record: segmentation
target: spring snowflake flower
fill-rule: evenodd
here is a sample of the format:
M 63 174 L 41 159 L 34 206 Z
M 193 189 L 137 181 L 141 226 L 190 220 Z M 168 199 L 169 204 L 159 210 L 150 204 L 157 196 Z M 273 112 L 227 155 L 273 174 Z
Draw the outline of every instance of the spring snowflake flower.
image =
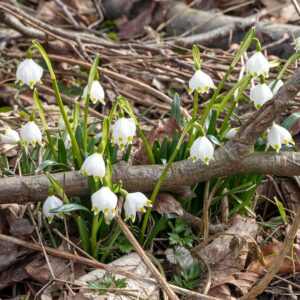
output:
M 272 82 L 268 84 L 268 86 L 271 90 L 273 94 L 274 96 L 278 91 L 284 84 L 282 80 L 278 80 L 273 89 L 273 91 L 272 91 L 272 87 L 275 82 L 275 80 L 272 81 Z
M 116 195 L 111 191 L 109 187 L 103 186 L 103 187 L 93 194 L 92 195 L 91 199 L 92 203 L 92 210 L 96 216 L 101 210 L 103 212 L 105 217 L 106 223 L 110 223 L 111 221 L 114 217 L 116 212 L 117 200 L 118 200 Z
M 268 77 L 269 69 L 270 68 L 269 63 L 268 61 L 260 51 L 256 51 L 256 52 L 252 57 L 248 59 L 245 66 L 248 73 L 249 73 L 255 78 L 261 75 L 265 76 L 263 77 Z
M 16 83 L 18 83 L 21 85 L 26 84 L 32 89 L 34 85 L 38 82 L 42 83 L 41 82 L 41 80 L 43 73 L 43 68 L 31 59 L 26 58 L 23 62 L 22 61 L 19 65 L 17 69 L 16 76 Z
M 288 130 L 283 127 L 278 125 L 274 123 L 270 129 L 270 130 L 267 135 L 267 147 L 271 147 L 270 146 L 276 150 L 278 153 L 283 143 L 285 145 L 289 143 L 294 144 L 294 142 L 291 135 Z
M 200 93 L 208 93 L 210 88 L 214 89 L 215 88 L 216 88 L 210 76 L 205 73 L 201 70 L 197 70 L 192 77 L 189 82 L 189 94 L 190 94 L 195 90 L 196 90 Z
M 105 105 L 104 92 L 103 88 L 100 83 L 99 81 L 95 80 L 92 83 L 91 87 L 90 96 L 91 101 L 95 104 L 98 101 Z M 88 88 L 88 84 L 84 89 L 83 96 L 84 99 L 86 99 L 87 95 Z
M 203 161 L 204 163 L 208 165 L 210 160 L 213 158 L 214 150 L 213 144 L 212 144 L 208 138 L 204 136 L 200 136 L 194 141 L 190 150 L 190 156 L 194 162 L 198 160 L 199 159 Z
M 100 153 L 95 153 L 86 158 L 81 168 L 81 173 L 85 176 L 94 176 L 95 180 L 102 179 L 105 175 L 105 163 L 103 157 Z
M 64 145 L 66 149 L 68 149 L 72 146 L 71 139 L 69 134 L 67 134 L 64 141 Z
M 136 130 L 136 126 L 134 120 L 131 118 L 124 118 L 124 117 L 118 119 L 113 126 L 112 133 L 112 139 L 114 144 L 118 144 L 121 149 L 125 149 L 125 145 L 132 143 Z
M 7 144 L 14 145 L 18 143 L 20 139 L 18 132 L 10 128 L 6 128 L 5 130 L 5 134 L 0 134 L 0 142 Z
M 43 206 L 43 213 L 44 217 L 46 217 L 49 223 L 51 223 L 55 215 L 56 216 L 62 219 L 63 215 L 62 213 L 53 213 L 49 211 L 56 208 L 57 208 L 63 205 L 63 201 L 56 197 L 57 196 L 51 195 L 53 196 L 48 196 L 48 197 L 44 203 Z
M 42 146 L 43 145 L 42 140 L 42 135 L 40 130 L 34 121 L 29 121 L 22 127 L 20 132 L 21 140 L 22 140 L 27 144 L 32 144 L 33 147 L 35 147 L 36 143 L 38 143 Z
M 257 109 L 259 109 L 265 103 L 270 100 L 273 96 L 273 94 L 270 88 L 264 83 L 262 84 L 260 83 L 255 86 L 252 87 L 250 91 L 250 100 L 252 100 L 253 101 L 256 108 Z
M 129 193 L 126 197 L 124 205 L 125 216 L 125 220 L 132 219 L 133 222 L 135 222 L 136 214 L 136 212 L 146 212 L 145 207 L 152 207 L 151 201 L 142 193 L 138 192 L 134 192 L 136 193 Z
M 298 52 L 300 51 L 300 37 L 299 37 L 295 39 L 293 45 L 294 43 L 295 47 L 294 49 Z
M 239 127 L 234 127 L 236 128 L 232 128 L 226 133 L 225 138 L 225 139 L 229 140 L 233 138 L 235 136 L 239 129 Z

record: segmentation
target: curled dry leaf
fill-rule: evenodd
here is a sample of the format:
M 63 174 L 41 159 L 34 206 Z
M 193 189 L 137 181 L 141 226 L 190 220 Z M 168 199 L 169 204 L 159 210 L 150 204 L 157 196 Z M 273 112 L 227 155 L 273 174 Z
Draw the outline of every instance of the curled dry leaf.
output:
M 112 265 L 124 268 L 124 269 L 133 273 L 138 274 L 144 277 L 152 277 L 151 272 L 147 268 L 137 253 L 131 253 L 116 260 L 108 265 Z M 134 280 L 130 279 L 126 279 L 126 287 L 123 291 L 127 289 L 131 294 L 135 294 L 137 298 L 153 300 L 159 299 L 159 290 L 158 286 L 152 284 Z M 101 281 L 105 274 L 105 270 L 97 269 L 78 279 L 76 283 L 85 287 L 81 292 L 86 298 L 91 299 L 99 299 L 112 300 L 116 298 L 116 293 L 109 293 L 101 298 L 97 295 L 97 291 L 91 291 L 86 289 L 86 287 L 90 282 Z M 129 300 L 133 298 L 128 296 L 123 295 L 119 295 L 116 299 L 124 300 Z M 125 277 L 116 274 L 115 279 L 117 280 Z
M 257 233 L 258 226 L 254 219 L 243 218 L 239 216 L 230 221 L 231 227 L 223 233 L 219 234 L 210 244 L 202 246 L 201 244 L 193 249 L 193 253 L 200 257 L 210 267 L 211 273 L 211 286 L 216 293 L 223 293 L 228 290 L 226 286 L 224 287 L 223 285 L 231 284 L 236 286 L 242 294 L 246 293 L 256 279 L 251 275 L 240 273 L 245 267 L 246 260 L 249 254 L 253 254 L 254 253 L 260 257 L 259 250 L 254 239 Z M 204 275 L 200 289 L 205 285 L 209 277 Z M 230 299 L 225 294 L 220 298 L 225 299 Z
M 267 270 L 271 267 L 278 254 L 280 253 L 282 246 L 282 242 L 274 242 L 265 246 L 261 249 L 264 256 L 266 266 L 263 266 L 259 260 L 254 261 L 248 266 L 247 271 L 252 272 L 258 274 L 264 274 L 264 269 Z M 291 249 L 290 253 L 286 257 L 280 267 L 277 273 L 283 273 L 300 272 L 300 264 L 299 260 L 300 254 L 300 249 L 298 245 L 294 245 L 293 250 Z M 294 258 L 293 260 L 290 258 Z

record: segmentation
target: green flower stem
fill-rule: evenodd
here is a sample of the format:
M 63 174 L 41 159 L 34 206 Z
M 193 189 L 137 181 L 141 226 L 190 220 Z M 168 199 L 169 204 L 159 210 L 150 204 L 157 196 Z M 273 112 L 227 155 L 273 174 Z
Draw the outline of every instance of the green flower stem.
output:
M 99 213 L 95 215 L 94 214 L 93 219 L 92 228 L 90 240 L 91 244 L 91 248 L 93 257 L 97 259 L 97 253 L 96 249 L 97 243 L 97 239 L 98 225 Z
M 197 116 L 198 108 L 198 104 L 199 96 L 198 91 L 195 90 L 194 93 L 193 105 L 192 118 L 194 120 L 196 120 Z
M 96 56 L 93 62 L 92 66 L 90 70 L 88 81 L 88 86 L 87 93 L 85 101 L 84 115 L 83 128 L 83 143 L 84 151 L 86 154 L 87 144 L 87 131 L 88 113 L 89 103 L 91 88 L 93 82 L 98 75 L 97 74 L 97 69 L 99 62 L 99 54 L 96 54 Z
M 143 143 L 148 155 L 151 162 L 151 164 L 155 164 L 155 159 L 151 148 L 144 134 L 134 113 L 129 102 L 125 99 L 123 97 L 123 100 L 125 100 L 124 105 L 125 110 L 126 110 L 129 115 L 134 121 L 139 135 L 142 140 Z
M 151 199 L 152 205 L 154 204 L 159 191 L 162 184 L 167 173 L 168 172 L 171 165 L 176 157 L 178 152 L 179 152 L 181 145 L 187 133 L 193 128 L 194 124 L 196 121 L 195 120 L 191 120 L 183 131 L 180 137 L 176 146 L 175 150 L 167 163 L 160 176 L 151 196 Z M 151 208 L 148 208 L 145 215 L 139 237 L 140 244 L 141 242 L 142 244 L 144 237 L 151 211 Z
M 50 132 L 44 113 L 44 111 L 39 98 L 38 95 L 37 89 L 35 88 L 33 92 L 33 98 L 35 102 L 38 112 L 40 117 L 46 134 L 49 144 L 51 152 L 55 160 L 57 161 L 58 157 L 58 155 L 54 145 L 54 142 L 50 133 Z
M 282 77 L 285 72 L 289 66 L 290 65 L 298 59 L 300 58 L 300 52 L 296 52 L 291 56 L 290 56 L 281 70 L 277 76 L 271 88 L 272 92 L 277 83 Z
M 222 101 L 219 105 L 217 111 L 217 117 L 218 117 L 225 107 L 227 103 L 231 98 L 235 92 L 247 79 L 248 78 L 244 78 L 242 79 L 234 85 L 234 86 L 226 95 Z
M 206 120 L 217 98 L 229 76 L 233 70 L 234 68 L 234 66 L 230 66 L 220 83 L 215 91 L 202 116 L 200 122 L 201 126 L 204 126 Z
M 255 36 L 255 27 L 252 27 L 247 33 L 240 46 L 230 66 L 214 93 L 210 101 L 207 106 L 201 119 L 200 123 L 203 127 L 204 125 L 208 115 L 212 108 L 217 98 L 229 76 L 240 59 L 241 57 L 247 50 L 250 46 Z
M 33 44 L 37 49 L 40 53 L 44 59 L 48 68 L 52 81 L 53 86 L 60 111 L 62 115 L 68 132 L 71 140 L 73 152 L 73 155 L 77 158 L 79 165 L 80 168 L 82 164 L 82 158 L 74 133 L 72 129 L 65 110 L 56 79 L 50 60 L 46 52 L 42 46 L 36 41 L 32 41 Z
M 220 136 L 223 134 L 228 126 L 229 121 L 238 102 L 240 98 L 250 82 L 252 76 L 248 76 L 241 86 L 241 87 L 229 110 L 226 115 L 220 129 L 220 133 L 219 131 Z

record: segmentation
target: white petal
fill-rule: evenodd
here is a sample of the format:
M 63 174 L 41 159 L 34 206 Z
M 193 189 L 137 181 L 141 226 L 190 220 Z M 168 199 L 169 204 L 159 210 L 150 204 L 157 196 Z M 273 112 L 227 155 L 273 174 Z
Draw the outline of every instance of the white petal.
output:
M 41 132 L 37 125 L 32 121 L 30 121 L 24 125 L 21 129 L 20 133 L 21 139 L 25 141 L 29 144 L 32 144 L 34 147 L 36 143 L 38 143 L 42 145 L 42 137 Z
M 32 88 L 37 82 L 41 80 L 43 73 L 43 68 L 36 63 L 31 59 L 26 59 L 22 62 L 21 62 L 17 69 L 16 75 L 17 81 L 21 83 L 21 84 L 25 83 Z
M 210 87 L 211 88 L 215 88 L 213 81 L 210 76 L 205 73 L 201 70 L 197 70 L 192 77 L 189 82 L 189 93 L 191 93 L 195 90 L 196 90 L 200 93 L 209 92 Z
M 56 216 L 60 218 L 63 217 L 59 214 L 50 212 L 50 210 L 54 209 L 63 205 L 63 201 L 58 198 L 55 196 L 49 196 L 46 200 L 43 205 L 43 214 L 48 220 L 50 224 L 55 215 Z
M 99 213 L 97 212 L 102 211 L 106 216 L 109 215 L 114 215 L 115 213 L 117 202 L 117 196 L 111 191 L 109 187 L 104 186 L 94 193 L 91 198 L 93 210 L 94 210 L 94 213 Z
M 236 128 L 232 128 L 226 133 L 225 138 L 225 139 L 229 140 L 233 138 L 235 136 L 239 129 L 239 127 L 234 127 Z
M 115 123 L 113 126 L 112 133 L 113 142 L 118 145 L 122 148 L 124 148 L 126 144 L 131 143 L 136 130 L 136 126 L 133 119 L 131 118 L 119 118 Z
M 95 153 L 90 156 L 86 158 L 82 166 L 81 171 L 83 175 L 88 176 L 93 176 L 102 179 L 105 175 L 105 163 L 101 154 L 97 153 Z
M 17 144 L 20 139 L 18 132 L 10 128 L 6 128 L 4 136 L 3 134 L 0 134 L 0 140 L 2 143 L 14 145 Z
M 190 150 L 190 155 L 193 160 L 193 161 L 197 161 L 199 159 L 203 161 L 204 163 L 208 164 L 211 159 L 213 158 L 214 150 L 212 143 L 211 143 L 207 137 L 203 136 L 202 137 L 198 137 L 194 142 Z
M 272 99 L 273 95 L 273 94 L 268 86 L 264 83 L 265 84 L 259 84 L 255 86 L 252 87 L 250 91 L 250 98 L 254 103 L 256 108 L 258 109 L 265 103 L 271 99 Z
M 99 101 L 103 104 L 105 104 L 104 97 L 104 92 L 103 88 L 100 83 L 99 81 L 95 80 L 92 82 L 90 94 L 90 98 L 93 103 L 95 103 L 98 101 Z M 88 85 L 84 88 L 83 97 L 84 98 L 88 97 L 87 96 Z
M 262 75 L 265 77 L 268 77 L 269 69 L 269 63 L 268 61 L 261 52 L 256 52 L 252 57 L 248 59 L 245 66 L 247 71 L 253 76 L 256 77 Z

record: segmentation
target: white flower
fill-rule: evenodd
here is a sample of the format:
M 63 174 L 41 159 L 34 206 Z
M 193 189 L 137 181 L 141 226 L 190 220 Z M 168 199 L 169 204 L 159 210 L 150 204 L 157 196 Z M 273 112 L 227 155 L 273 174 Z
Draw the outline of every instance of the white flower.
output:
M 95 104 L 98 101 L 105 105 L 104 92 L 103 88 L 100 83 L 99 81 L 95 80 L 92 83 L 91 87 L 90 96 L 91 101 Z M 88 84 L 84 89 L 83 96 L 84 99 L 86 99 L 87 95 L 88 88 Z
M 263 75 L 264 77 L 268 77 L 269 67 L 269 63 L 268 61 L 260 51 L 256 51 L 256 52 L 251 58 L 250 57 L 246 63 L 245 67 L 248 72 L 254 77 L 259 77 L 257 76 Z
M 210 160 L 213 158 L 214 150 L 214 148 L 212 144 L 208 138 L 204 136 L 200 136 L 194 141 L 190 150 L 190 155 L 194 162 L 198 160 L 199 159 L 203 161 L 204 163 L 208 165 Z
M 252 100 L 253 101 L 256 108 L 257 109 L 258 109 L 265 103 L 273 97 L 273 94 L 270 88 L 264 83 L 262 84 L 260 83 L 255 86 L 252 87 L 250 91 L 250 100 Z
M 6 128 L 5 130 L 5 134 L 0 134 L 0 140 L 2 143 L 14 145 L 18 143 L 20 139 L 18 132 L 10 128 Z
M 205 73 L 201 70 L 197 70 L 192 77 L 189 82 L 189 94 L 190 94 L 195 90 L 196 90 L 200 93 L 208 93 L 210 88 L 214 89 L 215 88 L 216 88 L 210 76 Z
M 273 89 L 272 91 L 272 87 L 275 81 L 274 79 L 272 82 L 268 84 L 268 86 L 271 90 L 274 96 L 277 93 L 281 86 L 282 87 L 284 84 L 282 80 L 278 80 Z
M 295 39 L 294 42 L 295 48 L 294 48 L 298 53 L 300 50 L 300 37 L 299 37 Z
M 43 73 L 43 68 L 31 59 L 25 59 L 24 61 L 20 63 L 17 69 L 16 76 L 16 83 L 19 83 L 20 85 L 27 84 L 32 89 L 34 85 L 38 82 L 41 82 L 41 80 Z
M 115 123 L 113 126 L 112 133 L 112 137 L 113 143 L 118 144 L 122 150 L 126 146 L 124 145 L 132 143 L 136 130 L 136 126 L 134 120 L 131 118 L 119 118 Z
M 124 206 L 125 216 L 125 220 L 132 219 L 133 222 L 135 222 L 136 214 L 136 212 L 145 212 L 145 207 L 152 207 L 151 201 L 142 193 L 138 192 L 134 192 L 136 193 L 128 193 L 125 200 Z
M 111 191 L 109 187 L 104 186 L 94 193 L 91 198 L 92 204 L 92 210 L 96 216 L 101 210 L 104 214 L 106 222 L 109 223 L 114 217 L 116 212 L 117 200 L 118 200 L 116 195 Z
M 42 146 L 43 145 L 42 140 L 42 135 L 40 130 L 37 125 L 32 121 L 30 121 L 27 123 L 22 127 L 20 132 L 21 140 L 25 141 L 25 143 L 29 144 L 33 144 L 32 145 L 34 148 L 37 142 L 38 143 Z
M 270 130 L 267 135 L 267 147 L 271 147 L 270 146 L 276 150 L 278 153 L 280 149 L 282 145 L 283 144 L 287 144 L 289 143 L 294 144 L 294 142 L 291 135 L 288 130 L 283 127 L 278 125 L 274 123 L 270 129 Z
M 239 129 L 239 127 L 234 127 L 236 128 L 232 128 L 226 133 L 225 138 L 225 139 L 229 140 L 233 138 L 235 136 Z
M 55 215 L 56 216 L 62 219 L 63 215 L 64 214 L 60 213 L 53 213 L 49 211 L 56 208 L 57 208 L 63 205 L 63 201 L 58 198 L 55 196 L 48 196 L 48 197 L 44 203 L 43 206 L 43 213 L 44 217 L 46 217 L 49 223 L 51 223 Z
M 101 154 L 99 153 L 95 153 L 86 158 L 81 168 L 81 173 L 85 176 L 94 176 L 95 180 L 100 179 L 102 179 L 105 175 L 105 163 Z

